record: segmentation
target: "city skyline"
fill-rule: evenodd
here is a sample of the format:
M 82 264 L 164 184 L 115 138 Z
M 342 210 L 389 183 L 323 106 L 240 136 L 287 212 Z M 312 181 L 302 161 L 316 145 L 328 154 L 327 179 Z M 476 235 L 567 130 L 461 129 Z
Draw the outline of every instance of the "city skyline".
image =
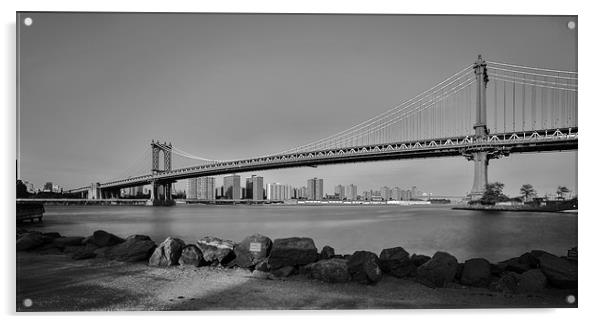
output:
M 35 24 L 21 30 L 21 108 L 19 174 L 22 179 L 35 183 L 50 181 L 72 188 L 117 177 L 147 148 L 151 139 L 159 138 L 198 155 L 218 159 L 255 156 L 310 142 L 371 117 L 437 83 L 460 67 L 471 64 L 479 53 L 492 59 L 534 66 L 550 66 L 565 70 L 576 70 L 575 32 L 566 28 L 567 21 L 575 17 L 465 16 L 461 17 L 397 16 L 323 16 L 199 15 L 200 19 L 165 15 L 166 28 L 157 29 L 146 15 L 86 15 L 57 13 L 38 17 L 32 13 Z M 418 160 L 362 163 L 266 171 L 261 173 L 266 182 L 299 182 L 316 175 L 340 184 L 352 179 L 362 187 L 377 187 L 392 177 L 399 183 L 411 183 L 442 194 L 465 195 L 471 188 L 472 164 L 459 157 Z M 553 192 L 558 185 L 565 185 L 577 191 L 577 152 L 513 155 L 491 162 L 489 180 L 505 183 L 508 194 L 517 195 L 521 184 L 531 183 L 542 192 Z M 95 43 L 91 45 L 80 40 L 94 34 Z M 295 39 L 304 39 L 313 46 L 301 46 Z M 415 49 L 404 47 L 404 43 L 423 44 Z M 496 37 L 491 38 L 486 30 L 495 31 Z M 452 37 L 453 32 L 454 45 L 443 41 Z M 132 132 L 131 125 L 145 125 Z M 304 88 L 305 97 L 294 90 Z M 179 182 L 175 187 L 184 188 L 186 182 Z M 163 40 L 161 44 L 151 41 L 158 37 Z M 248 134 L 251 124 L 257 131 Z M 223 131 L 218 125 L 229 125 Z M 109 132 L 104 125 L 112 125 Z

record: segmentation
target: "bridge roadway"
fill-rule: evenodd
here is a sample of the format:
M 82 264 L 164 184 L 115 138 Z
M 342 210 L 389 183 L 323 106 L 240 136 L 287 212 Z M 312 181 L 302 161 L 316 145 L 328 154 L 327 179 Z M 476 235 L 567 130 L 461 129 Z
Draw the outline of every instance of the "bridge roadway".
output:
M 232 161 L 222 161 L 204 165 L 171 170 L 159 174 L 138 176 L 99 184 L 100 189 L 117 189 L 150 184 L 154 181 L 158 183 L 167 183 L 189 178 L 275 169 L 298 167 L 314 167 L 321 165 L 389 160 L 461 156 L 471 150 L 493 150 L 505 155 L 517 153 L 542 152 L 576 150 L 578 145 L 578 128 L 568 128 L 488 134 L 486 139 L 477 140 L 475 135 L 434 139 L 406 142 L 353 146 L 349 147 L 270 156 Z M 73 193 L 87 192 L 88 186 L 67 191 Z

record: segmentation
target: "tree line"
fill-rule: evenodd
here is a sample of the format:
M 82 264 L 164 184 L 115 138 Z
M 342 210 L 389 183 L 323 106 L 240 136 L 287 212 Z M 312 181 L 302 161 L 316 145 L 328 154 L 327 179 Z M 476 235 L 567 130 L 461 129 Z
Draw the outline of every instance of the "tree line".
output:
M 486 189 L 483 195 L 479 201 L 482 204 L 488 205 L 492 205 L 499 202 L 503 202 L 515 200 L 522 200 L 526 202 L 532 199 L 537 197 L 537 193 L 533 185 L 529 184 L 525 184 L 521 186 L 520 191 L 521 196 L 516 198 L 510 198 L 503 193 L 504 184 L 500 182 L 494 182 L 486 185 Z M 562 185 L 557 187 L 556 193 L 557 195 L 557 199 L 566 199 L 567 194 L 571 192 L 567 187 Z

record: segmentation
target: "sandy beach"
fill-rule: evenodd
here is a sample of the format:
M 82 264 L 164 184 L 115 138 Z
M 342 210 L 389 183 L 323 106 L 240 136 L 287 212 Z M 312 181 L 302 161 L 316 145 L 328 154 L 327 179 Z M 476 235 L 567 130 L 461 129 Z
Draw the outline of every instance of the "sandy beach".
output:
M 75 261 L 65 255 L 58 255 L 18 252 L 17 257 L 17 280 L 16 311 L 121 311 L 180 310 L 252 310 L 275 309 L 393 309 L 416 308 L 493 308 L 516 307 L 576 307 L 577 303 L 568 305 L 565 298 L 570 294 L 577 295 L 575 290 L 554 289 L 548 288 L 539 293 L 519 294 L 505 294 L 481 288 L 457 286 L 446 288 L 429 288 L 410 279 L 402 279 L 386 276 L 375 285 L 367 285 L 351 282 L 341 284 L 325 283 L 300 275 L 274 280 L 254 278 L 249 270 L 214 267 L 173 267 L 163 268 L 151 267 L 144 263 L 131 263 L 94 259 Z

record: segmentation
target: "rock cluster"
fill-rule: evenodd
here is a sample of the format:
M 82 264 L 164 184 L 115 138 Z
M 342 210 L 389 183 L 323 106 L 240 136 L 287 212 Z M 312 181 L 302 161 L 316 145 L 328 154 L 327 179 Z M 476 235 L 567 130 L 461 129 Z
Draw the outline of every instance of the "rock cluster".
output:
M 332 247 L 324 246 L 319 254 L 312 238 L 300 237 L 279 238 L 272 241 L 269 237 L 255 233 L 237 243 L 216 237 L 206 236 L 189 245 L 179 238 L 168 237 L 157 246 L 151 238 L 145 235 L 132 235 L 124 239 L 116 235 L 100 230 L 87 238 L 76 236 L 64 237 L 57 233 L 44 233 L 32 231 L 17 230 L 16 251 L 33 251 L 45 254 L 66 254 L 76 260 L 99 258 L 128 262 L 148 262 L 149 266 L 166 267 L 180 265 L 198 267 L 205 266 L 238 267 L 248 269 L 253 278 L 272 279 L 283 278 L 296 274 L 329 283 L 342 283 L 352 281 L 364 284 L 377 284 L 385 274 L 399 278 L 410 278 L 429 287 L 468 286 L 487 288 L 505 293 L 532 293 L 551 287 L 563 289 L 573 289 L 577 287 L 577 258 L 559 257 L 544 251 L 535 250 L 498 263 L 492 263 L 482 258 L 474 258 L 461 263 L 451 254 L 441 251 L 437 252 L 431 257 L 423 255 L 409 254 L 402 246 L 383 249 L 379 255 L 368 251 L 357 251 L 350 255 L 337 255 Z
M 185 243 L 180 239 L 176 238 L 168 237 L 155 249 L 152 255 L 149 260 L 149 265 L 162 267 L 178 265 Z
M 259 263 L 267 260 L 272 248 L 272 240 L 269 238 L 260 234 L 255 234 L 245 238 L 239 243 L 234 246 L 235 264 L 242 268 L 247 268 L 252 269 Z
M 231 241 L 209 236 L 200 239 L 196 242 L 196 246 L 199 248 L 202 254 L 205 261 L 210 264 L 215 265 L 221 264 L 222 265 L 227 265 L 231 261 L 235 260 L 234 249 L 234 243 Z

